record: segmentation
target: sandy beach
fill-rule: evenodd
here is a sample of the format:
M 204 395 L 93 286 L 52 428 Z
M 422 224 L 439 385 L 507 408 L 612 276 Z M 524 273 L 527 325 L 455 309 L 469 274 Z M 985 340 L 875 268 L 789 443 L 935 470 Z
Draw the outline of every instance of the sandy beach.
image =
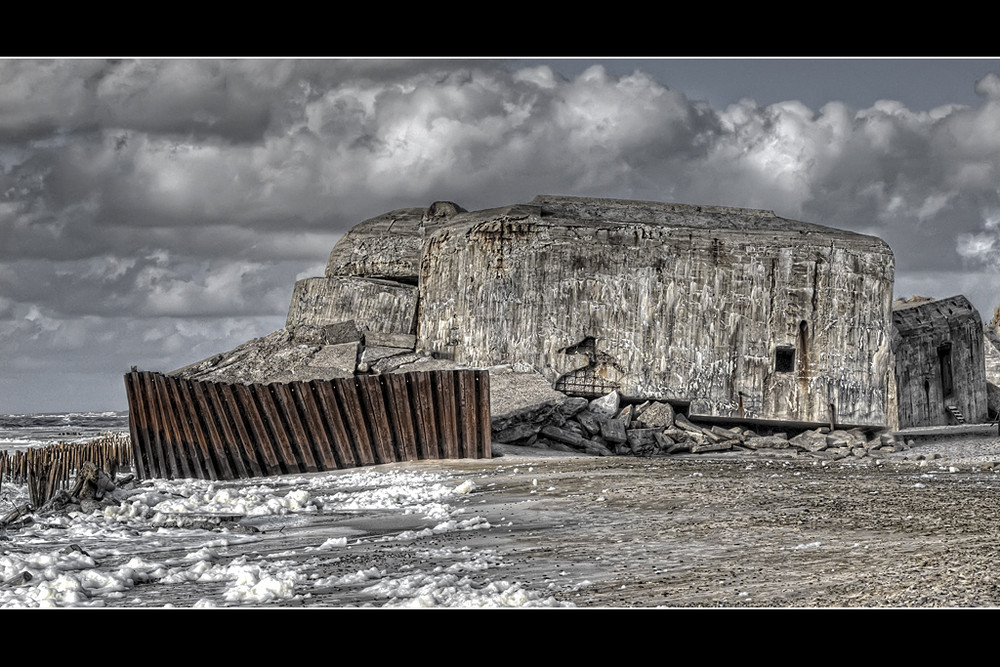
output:
M 911 448 L 875 457 L 834 461 L 788 452 L 687 454 L 649 458 L 587 456 L 499 444 L 494 458 L 405 462 L 358 469 L 225 483 L 190 480 L 148 482 L 118 505 L 86 516 L 51 517 L 7 534 L 0 544 L 0 606 L 151 607 L 734 607 L 990 607 L 1000 605 L 1000 566 L 994 558 L 1000 503 L 1000 441 L 993 426 L 963 426 L 903 433 Z M 12 581 L 24 570 L 34 573 L 31 582 Z

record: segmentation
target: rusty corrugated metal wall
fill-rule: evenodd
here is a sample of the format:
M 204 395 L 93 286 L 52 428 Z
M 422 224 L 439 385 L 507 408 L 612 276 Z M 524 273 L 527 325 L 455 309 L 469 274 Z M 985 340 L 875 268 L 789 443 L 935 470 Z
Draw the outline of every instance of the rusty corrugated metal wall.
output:
M 125 375 L 136 474 L 141 478 L 196 478 L 220 480 L 320 471 L 419 459 L 490 458 L 490 411 L 488 370 L 457 370 L 388 374 L 303 382 L 243 385 L 187 380 L 151 372 L 131 372 Z

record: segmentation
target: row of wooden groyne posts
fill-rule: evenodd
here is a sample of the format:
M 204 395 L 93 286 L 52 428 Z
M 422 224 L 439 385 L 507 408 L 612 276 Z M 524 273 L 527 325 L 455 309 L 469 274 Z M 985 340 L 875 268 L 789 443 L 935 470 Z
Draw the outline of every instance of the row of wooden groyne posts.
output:
M 248 385 L 196 381 L 136 370 L 124 376 L 129 406 L 130 434 L 111 433 L 87 443 L 61 443 L 0 455 L 0 481 L 28 485 L 32 505 L 39 507 L 60 489 L 67 489 L 81 466 L 89 460 L 114 478 L 121 467 L 131 467 L 139 479 L 184 477 L 223 480 L 282 474 L 320 471 L 421 459 L 462 458 L 490 458 L 489 372 L 482 369 L 420 372 L 300 382 Z
M 130 435 L 122 433 L 107 433 L 85 443 L 60 442 L 42 447 L 32 447 L 22 451 L 0 452 L 0 485 L 4 482 L 28 485 L 30 503 L 38 508 L 60 489 L 68 489 L 76 473 L 86 461 L 92 462 L 113 477 L 121 467 L 131 466 L 134 458 Z

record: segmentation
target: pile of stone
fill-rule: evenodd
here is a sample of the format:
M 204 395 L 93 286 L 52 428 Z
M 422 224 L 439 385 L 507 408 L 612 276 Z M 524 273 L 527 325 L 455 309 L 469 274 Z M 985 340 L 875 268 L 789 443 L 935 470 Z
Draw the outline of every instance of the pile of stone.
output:
M 675 410 L 669 403 L 660 401 L 624 402 L 617 390 L 597 399 L 570 398 L 531 413 L 521 413 L 519 417 L 493 421 L 493 441 L 497 443 L 558 450 L 601 456 L 628 455 L 645 457 L 686 453 L 735 452 L 759 453 L 771 456 L 797 456 L 801 454 L 832 460 L 850 457 L 861 458 L 898 451 L 906 447 L 890 434 L 875 435 L 871 439 L 863 429 L 838 430 L 824 427 L 804 431 L 790 437 L 787 432 L 760 433 L 748 428 L 697 425 Z

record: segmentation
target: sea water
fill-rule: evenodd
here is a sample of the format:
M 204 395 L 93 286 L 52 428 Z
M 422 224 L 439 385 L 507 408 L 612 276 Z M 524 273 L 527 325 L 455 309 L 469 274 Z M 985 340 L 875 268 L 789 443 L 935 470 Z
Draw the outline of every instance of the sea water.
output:
M 33 414 L 0 414 L 0 451 L 22 451 L 30 447 L 39 447 L 60 442 L 84 443 L 110 432 L 128 432 L 128 412 L 106 411 L 108 412 L 80 412 Z

